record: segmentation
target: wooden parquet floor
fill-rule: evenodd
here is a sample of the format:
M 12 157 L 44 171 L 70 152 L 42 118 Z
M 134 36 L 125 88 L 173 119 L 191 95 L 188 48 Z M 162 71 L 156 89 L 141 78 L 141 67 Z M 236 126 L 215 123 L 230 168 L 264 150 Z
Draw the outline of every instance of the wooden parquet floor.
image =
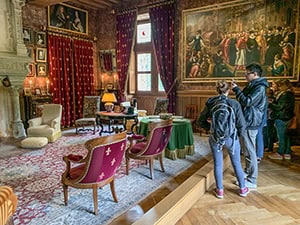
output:
M 175 225 L 229 225 L 233 224 L 244 225 L 275 225 L 284 224 L 293 225 L 300 224 L 300 168 L 284 161 L 271 161 L 265 158 L 259 165 L 258 188 L 250 192 L 246 198 L 238 196 L 238 187 L 234 184 L 235 178 L 231 167 L 225 171 L 223 180 L 224 188 L 224 199 L 217 199 L 214 195 L 213 190 L 214 186 L 199 199 L 193 206 Z

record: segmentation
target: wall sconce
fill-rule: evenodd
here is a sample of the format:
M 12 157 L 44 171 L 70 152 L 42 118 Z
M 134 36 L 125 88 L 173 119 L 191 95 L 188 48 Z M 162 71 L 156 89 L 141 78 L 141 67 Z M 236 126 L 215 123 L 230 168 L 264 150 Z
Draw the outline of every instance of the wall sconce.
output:
M 117 101 L 116 97 L 114 93 L 109 93 L 107 92 L 103 94 L 102 98 L 102 102 L 106 103 L 104 105 L 106 111 L 108 112 L 112 112 L 114 107 L 114 104 L 112 104 L 117 102 Z

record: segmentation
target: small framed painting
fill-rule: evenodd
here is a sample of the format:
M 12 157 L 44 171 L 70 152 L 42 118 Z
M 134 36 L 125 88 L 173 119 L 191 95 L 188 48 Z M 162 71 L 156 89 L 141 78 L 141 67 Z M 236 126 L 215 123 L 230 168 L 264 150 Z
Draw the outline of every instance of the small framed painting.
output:
M 37 32 L 35 38 L 35 42 L 37 46 L 41 46 L 44 47 L 46 46 L 46 41 L 47 43 L 46 38 L 46 33 L 44 32 Z
M 36 61 L 39 62 L 46 62 L 47 60 L 47 49 L 45 48 L 37 48 L 36 51 Z
M 42 77 L 48 76 L 47 75 L 47 69 L 46 64 L 42 63 L 38 63 L 40 64 L 37 64 L 37 76 Z
M 24 26 L 23 31 L 23 37 L 24 43 L 29 44 L 33 44 L 33 42 L 32 29 L 28 28 L 25 28 Z

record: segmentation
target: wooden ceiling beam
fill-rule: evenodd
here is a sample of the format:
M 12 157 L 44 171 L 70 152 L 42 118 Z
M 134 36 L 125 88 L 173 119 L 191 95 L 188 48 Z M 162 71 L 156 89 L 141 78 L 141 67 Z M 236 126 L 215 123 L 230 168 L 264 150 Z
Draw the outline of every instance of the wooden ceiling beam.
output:
M 58 3 L 62 3 L 62 1 L 60 0 L 30 0 L 27 2 L 37 5 L 42 6 L 46 6 L 53 5 Z
M 71 2 L 78 3 L 76 4 L 83 5 L 88 6 L 88 7 L 96 9 L 101 8 L 101 9 L 105 8 L 105 6 L 98 4 L 100 3 L 95 3 L 91 1 L 83 0 L 73 0 L 69 2 Z
M 89 0 L 89 2 L 98 3 L 96 4 L 104 5 L 108 7 L 111 7 L 112 5 L 113 4 L 107 1 L 101 0 Z

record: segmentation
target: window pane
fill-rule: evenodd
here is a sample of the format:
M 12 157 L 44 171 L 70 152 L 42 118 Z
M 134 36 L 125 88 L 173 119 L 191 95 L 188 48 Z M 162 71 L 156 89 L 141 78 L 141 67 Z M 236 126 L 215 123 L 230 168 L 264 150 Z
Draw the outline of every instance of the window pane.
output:
M 145 23 L 147 24 L 141 24 L 137 25 L 137 43 L 143 43 L 150 42 L 151 40 L 151 24 L 149 23 Z
M 158 91 L 162 92 L 166 91 L 165 90 L 162 83 L 160 76 L 160 74 L 158 74 Z
M 138 80 L 138 84 L 137 82 L 138 86 L 138 91 L 151 91 L 151 74 L 149 73 L 146 73 L 142 74 L 137 74 Z
M 138 54 L 137 57 L 137 68 L 138 72 L 147 72 L 151 71 L 151 54 L 149 53 L 145 53 L 143 54 Z

